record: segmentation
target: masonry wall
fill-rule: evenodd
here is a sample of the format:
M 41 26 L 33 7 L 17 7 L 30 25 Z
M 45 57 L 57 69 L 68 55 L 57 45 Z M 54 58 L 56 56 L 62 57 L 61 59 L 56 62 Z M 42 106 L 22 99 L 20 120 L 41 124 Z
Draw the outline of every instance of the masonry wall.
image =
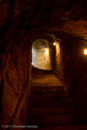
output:
M 64 85 L 68 91 L 69 95 L 69 97 L 73 99 L 74 104 L 79 106 L 80 109 L 83 113 L 87 123 L 87 113 L 86 115 L 87 111 L 86 112 L 87 108 L 87 68 L 86 70 L 87 66 L 87 56 L 85 55 L 84 55 L 83 51 L 86 47 L 87 45 L 86 41 L 82 40 L 75 39 L 77 40 L 71 40 L 61 44 L 61 52 L 60 50 L 61 54 L 60 59 L 59 61 L 59 56 L 56 56 L 57 60 L 56 58 L 55 64 L 57 71 L 55 69 L 55 73 L 57 76 L 61 81 Z M 58 72 L 58 64 L 60 64 L 60 70 Z M 60 60 L 60 63 L 59 62 Z
M 60 81 L 61 80 L 63 80 L 63 69 L 62 56 L 62 46 L 60 41 L 56 42 L 56 44 L 51 46 L 51 52 L 50 50 L 51 54 L 51 58 L 52 70 L 59 79 L 60 77 Z M 61 79 L 61 78 L 62 78 L 62 79 Z

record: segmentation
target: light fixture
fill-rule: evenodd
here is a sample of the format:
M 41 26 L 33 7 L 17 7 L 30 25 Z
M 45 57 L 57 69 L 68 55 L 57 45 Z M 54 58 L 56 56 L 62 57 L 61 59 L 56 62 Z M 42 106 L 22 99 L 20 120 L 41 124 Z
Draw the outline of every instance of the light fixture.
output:
M 47 47 L 46 51 L 48 54 L 49 49 Z
M 84 49 L 84 54 L 87 55 L 87 49 Z
M 53 44 L 55 47 L 56 43 L 56 42 L 54 42 Z

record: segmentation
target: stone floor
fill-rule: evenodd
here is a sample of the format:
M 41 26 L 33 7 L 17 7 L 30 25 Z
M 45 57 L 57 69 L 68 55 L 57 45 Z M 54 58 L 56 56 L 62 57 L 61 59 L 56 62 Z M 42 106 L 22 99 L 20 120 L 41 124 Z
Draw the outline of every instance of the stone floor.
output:
M 33 128 L 28 128 L 31 129 L 37 129 L 35 128 L 34 128 L 35 126 L 39 128 L 36 128 L 39 130 L 87 130 L 87 126 L 85 124 L 83 116 L 78 109 L 77 106 L 74 106 L 72 100 L 73 99 L 69 99 L 68 94 L 66 90 L 59 80 L 57 78 L 53 73 L 41 73 L 37 74 L 32 74 L 32 81 L 30 97 L 29 107 L 28 112 L 27 125 L 32 126 L 33 126 Z

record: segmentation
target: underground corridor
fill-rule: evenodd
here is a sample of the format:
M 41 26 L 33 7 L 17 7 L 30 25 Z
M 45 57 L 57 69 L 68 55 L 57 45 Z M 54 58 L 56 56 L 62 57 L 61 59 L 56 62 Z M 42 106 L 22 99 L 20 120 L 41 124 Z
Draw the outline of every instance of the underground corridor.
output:
M 37 39 L 33 42 L 32 47 L 32 65 L 36 67 L 37 68 L 45 70 L 51 70 L 50 53 L 49 55 L 49 46 L 46 40 L 42 39 Z
M 35 129 L 42 130 L 87 130 L 87 1 L 85 0 L 49 0 L 10 0 L 6 1 L 0 0 L 0 10 L 1 8 L 0 17 L 0 129 L 5 130 L 10 130 L 14 129 L 19 130 L 25 129 L 24 130 L 30 129 L 31 130 Z

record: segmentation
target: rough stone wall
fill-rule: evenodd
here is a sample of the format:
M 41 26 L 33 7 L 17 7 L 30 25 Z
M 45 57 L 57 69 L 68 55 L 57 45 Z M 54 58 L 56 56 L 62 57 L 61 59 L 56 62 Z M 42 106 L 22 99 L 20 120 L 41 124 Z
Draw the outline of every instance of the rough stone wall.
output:
M 9 13 L 13 13 L 14 10 L 15 12 L 15 8 L 12 7 L 12 11 L 7 11 L 9 10 L 12 3 L 9 3 L 12 1 L 0 1 L 0 7 L 2 7 L 2 12 L 6 14 L 2 14 L 1 12 L 2 16 L 0 22 L 0 124 L 9 124 L 15 111 L 18 106 L 21 95 L 27 79 L 31 77 L 29 77 L 30 73 L 30 68 L 29 70 L 31 63 L 31 51 L 29 49 L 30 45 L 28 39 L 30 38 L 26 38 L 26 36 L 24 28 L 20 23 L 19 25 L 19 21 L 22 22 L 19 20 L 19 16 L 15 14 L 15 15 Z M 19 114 L 16 122 L 13 122 L 17 124 L 25 123 L 27 107 L 28 103 L 29 93 L 29 88 L 27 94 L 26 92 L 26 97 L 24 103 L 22 107 L 21 113 Z M 21 114 L 22 116 L 22 118 L 25 121 L 21 121 Z M 25 114 L 22 115 L 22 113 L 23 113 Z M 8 16 L 7 14 L 8 12 Z
M 66 41 L 73 40 L 77 37 L 80 39 L 86 40 L 87 38 L 87 0 L 55 0 L 4 0 L 0 0 L 0 54 L 0 89 L 1 95 L 0 93 L 1 99 L 0 97 L 1 107 L 1 120 L 6 122 L 4 124 L 8 124 L 11 118 L 18 103 L 19 98 L 23 89 L 23 87 L 26 81 L 27 76 L 29 73 L 28 68 L 31 68 L 26 64 L 30 64 L 31 60 L 32 59 L 28 58 L 30 55 L 30 51 L 26 49 L 28 49 L 28 44 L 30 40 L 33 37 L 41 33 L 44 33 L 49 32 L 58 35 L 64 42 L 64 46 L 63 44 L 64 50 L 63 48 L 64 52 L 63 58 L 65 67 L 63 68 L 64 70 L 64 78 L 66 75 L 66 80 L 63 80 L 67 87 L 67 84 L 70 80 L 71 74 L 75 73 L 74 72 L 73 70 L 77 67 L 78 69 L 78 64 L 82 63 L 82 60 L 79 59 L 80 58 L 79 56 L 75 62 L 74 57 L 79 54 L 75 55 L 75 51 L 72 47 L 72 58 L 71 55 L 71 46 L 75 46 L 78 45 L 70 42 L 69 43 L 71 44 L 67 44 Z M 78 77 L 82 74 L 84 78 L 84 82 L 86 87 L 86 73 L 86 72 L 84 68 L 86 67 L 86 63 L 82 68 L 81 73 L 76 77 Z M 86 100 L 84 100 L 84 104 L 82 98 L 81 100 L 85 107 L 86 104 Z M 85 86 L 82 93 L 87 92 Z M 76 96 L 78 100 L 80 94 L 76 93 Z M 80 91 L 77 88 L 77 91 L 81 92 L 81 88 Z M 84 99 L 86 99 L 86 96 L 84 96 Z M 77 64 L 78 58 L 79 62 Z M 75 63 L 74 65 L 71 63 Z M 77 78 L 75 78 L 74 83 L 76 79 Z M 72 86 L 76 86 L 78 85 L 74 85 Z M 70 89 L 68 90 L 72 92 Z M 79 79 L 78 82 L 79 84 Z
M 87 64 L 87 56 L 85 55 L 84 55 L 83 51 L 87 46 L 87 45 L 86 41 L 82 40 L 74 40 L 76 41 L 71 41 L 69 45 L 69 42 L 66 47 L 64 45 L 66 52 L 64 50 L 63 62 L 64 66 L 63 71 L 64 69 L 65 85 L 66 86 L 69 93 L 69 95 L 72 99 L 73 98 L 74 103 L 79 106 L 81 111 L 83 111 L 84 114 L 86 118 L 86 123 L 87 121 L 86 111 L 87 109 L 87 68 L 86 70 Z
M 56 44 L 52 46 L 51 50 L 53 51 L 51 51 L 52 55 L 51 53 L 52 60 L 51 58 L 52 62 L 52 69 L 55 74 L 58 78 L 63 77 L 59 75 L 61 75 L 61 72 L 63 72 L 62 65 L 62 61 L 61 56 L 62 54 L 60 46 L 60 40 L 59 42 L 55 42 Z
M 72 98 L 75 105 L 79 105 L 78 106 L 83 113 L 84 113 L 84 117 L 85 117 L 87 123 L 87 110 L 86 112 L 87 108 L 87 68 L 86 70 L 87 66 L 87 55 L 84 55 L 84 50 L 87 46 L 87 45 L 86 41 L 82 40 L 74 39 L 76 40 L 72 40 L 65 42 L 67 43 L 62 43 L 61 48 L 62 49 L 61 52 L 62 53 L 60 59 L 61 63 L 60 68 L 60 72 L 58 69 L 59 60 L 58 56 L 56 57 L 57 59 L 55 62 L 55 71 L 54 71 L 57 76 L 58 78 L 59 76 L 59 78 L 66 88 L 69 94 L 69 97 Z
M 20 98 L 25 84 L 26 83 L 26 79 L 29 78 L 29 73 L 28 75 L 29 71 L 29 64 L 27 58 L 29 58 L 29 51 L 28 49 L 24 49 L 22 44 L 21 43 L 19 47 L 16 43 L 10 50 L 10 52 L 6 52 L 6 51 L 0 54 L 0 93 L 1 97 L 0 102 L 1 100 L 0 104 L 0 108 L 1 112 L 0 110 L 1 120 L 1 124 L 9 124 L 11 120 L 11 118 L 13 115 L 18 105 L 19 101 Z M 28 103 L 27 101 L 27 103 L 27 104 L 25 103 L 26 107 Z
M 9 1 L 4 1 L 0 0 L 0 10 L 3 10 L 1 11 L 0 12 L 0 53 L 0 125 L 6 125 L 10 123 L 15 112 L 19 104 L 20 99 L 27 79 L 29 78 L 30 80 L 30 68 L 29 70 L 31 63 L 31 49 L 29 50 L 29 43 L 28 39 L 30 38 L 26 38 L 27 32 L 25 35 L 26 29 L 24 29 L 23 24 L 21 20 L 22 19 L 21 16 L 19 7 L 20 5 L 19 1 L 13 1 L 7 0 Z M 24 102 L 20 112 L 14 124 L 19 124 L 17 125 L 24 124 L 26 120 L 27 109 L 29 96 L 29 88 L 28 88 Z

